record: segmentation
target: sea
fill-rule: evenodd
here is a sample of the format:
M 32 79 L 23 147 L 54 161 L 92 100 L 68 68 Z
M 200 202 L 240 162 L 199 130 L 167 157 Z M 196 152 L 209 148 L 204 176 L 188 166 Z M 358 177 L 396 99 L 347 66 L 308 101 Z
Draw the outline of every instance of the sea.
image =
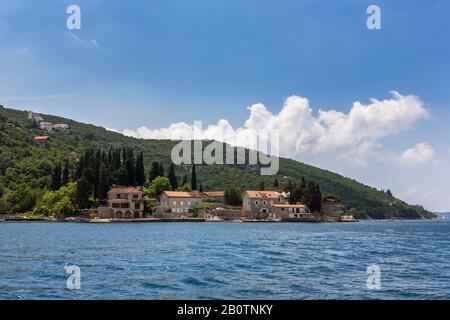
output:
M 350 223 L 238 223 L 234 222 L 198 223 L 104 223 L 0 222 L 0 299 L 62 299 L 66 300 L 91 299 L 284 299 L 292 300 L 339 299 L 352 300 L 375 299 L 450 299 L 450 221 L 361 221 Z

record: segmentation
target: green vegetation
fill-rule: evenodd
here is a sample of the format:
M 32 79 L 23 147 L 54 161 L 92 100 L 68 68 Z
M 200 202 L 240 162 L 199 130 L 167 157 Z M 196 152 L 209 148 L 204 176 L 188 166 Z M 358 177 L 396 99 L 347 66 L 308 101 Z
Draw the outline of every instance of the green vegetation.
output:
M 160 196 L 163 191 L 170 190 L 171 188 L 170 181 L 168 178 L 159 176 L 152 181 L 146 189 L 146 193 L 152 196 Z
M 86 208 L 102 201 L 107 185 L 136 185 L 142 182 L 142 162 L 147 184 L 159 176 L 164 176 L 164 165 L 171 172 L 170 163 L 171 148 L 178 142 L 167 140 L 144 140 L 127 137 L 100 127 L 49 115 L 43 115 L 45 121 L 70 124 L 71 129 L 68 133 L 40 131 L 33 121 L 27 119 L 27 112 L 0 108 L 0 212 L 23 213 L 38 209 L 48 191 L 58 191 L 58 185 L 63 188 L 75 182 L 78 187 L 75 196 L 76 208 Z M 257 166 L 241 165 L 196 165 L 195 168 L 187 165 L 174 166 L 175 177 L 183 181 L 181 185 L 190 184 L 191 189 L 200 188 L 204 191 L 223 190 L 227 184 L 233 183 L 241 189 L 257 189 L 262 185 L 268 189 L 286 185 L 290 179 L 294 185 L 300 185 L 303 178 L 320 186 L 320 190 L 324 195 L 333 194 L 344 201 L 346 208 L 360 218 L 410 218 L 433 217 L 434 215 L 420 206 L 412 206 L 392 196 L 391 192 L 380 191 L 343 176 L 289 159 L 281 158 L 279 171 L 277 177 L 261 176 Z M 47 148 L 35 142 L 33 138 L 39 135 L 50 135 L 50 147 Z M 91 159 L 86 160 L 86 154 L 89 150 Z M 186 181 L 190 174 L 192 181 Z M 113 167 L 112 158 L 116 161 Z M 98 155 L 102 161 L 97 161 Z
M 33 213 L 42 215 L 46 216 L 55 215 L 72 215 L 77 213 L 76 198 L 76 183 L 72 182 L 66 186 L 62 187 L 57 191 L 46 191 L 42 198 L 37 205 Z
M 232 183 L 225 185 L 224 191 L 225 201 L 228 205 L 234 206 L 241 205 L 242 203 L 242 191 L 236 184 Z

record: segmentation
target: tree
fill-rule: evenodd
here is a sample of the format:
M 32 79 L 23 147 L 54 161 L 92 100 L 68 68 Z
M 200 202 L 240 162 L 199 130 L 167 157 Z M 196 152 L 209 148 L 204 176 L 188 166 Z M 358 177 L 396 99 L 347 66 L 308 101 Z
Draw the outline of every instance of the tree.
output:
M 276 189 L 280 188 L 279 187 L 279 183 L 277 178 L 276 177 L 273 183 L 273 187 Z
M 172 190 L 176 190 L 178 187 L 178 182 L 177 178 L 175 174 L 175 171 L 173 163 L 172 162 L 169 166 L 168 171 L 168 176 L 167 176 L 169 180 Z
M 289 193 L 289 202 L 290 204 L 294 204 L 294 185 L 291 179 L 289 179 L 287 185 L 285 187 L 285 192 Z
M 36 207 L 34 211 L 35 213 L 47 215 L 64 214 L 64 215 L 75 214 L 77 211 L 75 199 L 76 197 L 77 183 L 73 182 L 67 185 L 62 187 L 57 191 L 46 191 L 42 199 Z
M 136 172 L 134 156 L 133 152 L 131 148 L 125 150 L 125 166 L 128 178 L 127 185 L 131 186 L 135 186 L 136 184 Z
M 188 180 L 187 175 L 186 173 L 183 177 L 182 183 L 181 184 L 182 186 L 188 184 Z
M 393 197 L 393 195 L 390 189 L 386 189 L 388 190 L 386 192 L 389 197 Z
M 191 189 L 193 190 L 197 190 L 197 184 L 196 169 L 195 165 L 192 166 L 191 181 Z
M 68 159 L 66 159 L 64 165 L 64 167 L 62 175 L 62 179 L 61 184 L 64 186 L 68 184 L 70 178 L 69 167 L 69 163 Z
M 261 180 L 259 184 L 259 190 L 264 191 L 265 189 L 265 185 L 263 180 Z
M 152 162 L 151 166 L 151 170 L 150 170 L 148 182 L 151 183 L 156 177 L 161 176 L 160 173 L 160 167 L 158 162 Z
M 143 186 L 145 183 L 145 176 L 144 159 L 142 151 L 138 156 L 136 162 L 136 184 L 139 186 Z
M 225 186 L 224 191 L 225 200 L 228 205 L 240 205 L 242 202 L 242 192 L 240 188 L 236 185 L 234 183 L 230 183 Z
M 60 189 L 61 185 L 61 164 L 59 161 L 55 166 L 53 171 L 51 185 L 51 190 L 55 190 L 53 191 Z
M 97 188 L 97 192 L 98 198 L 101 202 L 107 198 L 107 193 L 109 190 L 110 183 L 107 169 L 104 163 L 100 164 L 99 174 L 99 178 Z
M 158 176 L 152 181 L 146 189 L 145 192 L 150 195 L 153 196 L 158 196 L 164 191 L 170 190 L 171 187 L 169 179 L 165 177 Z
M 90 204 L 89 199 L 89 197 L 91 193 L 89 181 L 86 178 L 84 174 L 83 174 L 81 178 L 77 180 L 76 195 L 76 204 L 78 208 L 82 209 L 89 208 Z
M 158 176 L 159 176 L 163 177 L 164 175 L 164 167 L 162 163 L 159 163 L 159 172 Z
M 305 204 L 311 212 L 320 212 L 322 203 L 322 197 L 319 185 L 317 185 L 313 182 L 309 182 L 306 187 L 304 193 L 303 199 Z

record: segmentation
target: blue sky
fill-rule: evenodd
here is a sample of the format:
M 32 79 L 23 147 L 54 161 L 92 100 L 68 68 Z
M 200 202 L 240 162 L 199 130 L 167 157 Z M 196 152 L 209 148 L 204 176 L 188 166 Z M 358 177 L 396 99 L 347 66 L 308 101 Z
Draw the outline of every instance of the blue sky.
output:
M 209 124 L 225 118 L 234 128 L 242 127 L 249 116 L 248 106 L 261 103 L 273 114 L 280 112 L 286 98 L 293 95 L 308 98 L 313 116 L 317 117 L 319 108 L 348 114 L 354 101 L 370 104 L 370 98 L 391 99 L 390 90 L 397 90 L 401 95 L 417 95 L 430 114 L 426 117 L 419 117 L 407 128 L 377 139 L 374 151 L 381 157 L 394 159 L 392 163 L 369 159 L 362 165 L 343 160 L 338 153 L 306 155 L 292 154 L 294 158 L 336 171 L 380 188 L 389 188 L 410 202 L 419 202 L 434 210 L 450 210 L 450 192 L 450 129 L 448 125 L 450 121 L 450 3 L 444 0 L 428 1 L 267 1 L 224 1 L 220 0 L 162 1 L 38 1 L 2 0 L 0 8 L 0 103 L 7 106 L 60 115 L 122 131 L 142 127 L 153 129 L 164 128 L 181 121 L 191 124 L 196 119 Z M 420 143 L 424 143 L 433 150 L 433 156 L 417 165 L 403 165 L 395 158 Z M 71 4 L 79 4 L 82 14 L 82 29 L 70 31 L 66 29 L 66 7 Z M 368 30 L 366 26 L 368 4 L 379 4 L 382 14 L 382 30 Z

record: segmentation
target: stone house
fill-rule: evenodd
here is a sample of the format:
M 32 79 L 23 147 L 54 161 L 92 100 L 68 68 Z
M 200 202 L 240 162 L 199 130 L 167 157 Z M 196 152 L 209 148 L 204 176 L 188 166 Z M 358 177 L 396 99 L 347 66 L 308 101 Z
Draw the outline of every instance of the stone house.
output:
M 202 204 L 202 200 L 206 195 L 198 191 L 189 191 L 191 192 L 183 191 L 165 191 L 160 195 L 160 200 L 159 211 L 163 213 L 177 213 L 179 214 L 192 212 L 192 208 Z
M 244 215 L 267 215 L 273 212 L 273 205 L 286 203 L 286 199 L 284 195 L 276 191 L 256 191 L 248 190 L 244 192 L 243 199 L 243 204 L 242 211 Z
M 126 219 L 138 218 L 142 218 L 144 213 L 143 194 L 143 190 L 139 187 L 126 187 L 124 188 L 113 188 L 108 192 L 107 207 L 102 207 L 98 209 L 100 219 L 101 218 Z

